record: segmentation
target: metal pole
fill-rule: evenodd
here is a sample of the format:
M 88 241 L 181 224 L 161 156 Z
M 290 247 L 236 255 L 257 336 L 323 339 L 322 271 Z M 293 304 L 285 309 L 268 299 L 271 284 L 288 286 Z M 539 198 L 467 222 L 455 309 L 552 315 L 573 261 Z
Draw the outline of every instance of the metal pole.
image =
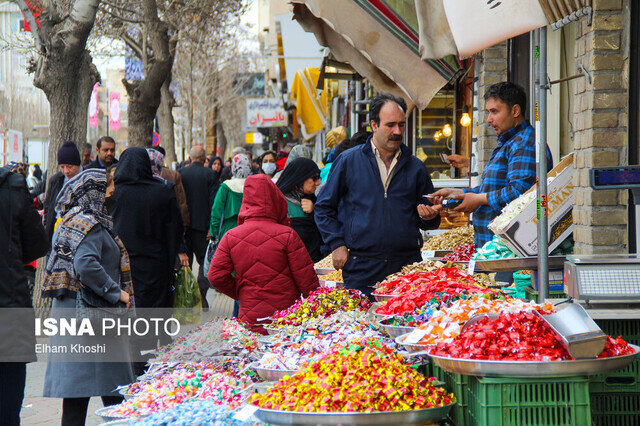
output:
M 539 74 L 540 81 L 539 100 L 539 119 L 536 130 L 537 146 L 536 152 L 538 173 L 537 194 L 538 244 L 538 302 L 543 302 L 548 296 L 548 221 L 547 198 L 547 159 L 546 155 L 547 137 L 547 77 L 547 27 L 542 27 L 539 33 L 540 37 Z

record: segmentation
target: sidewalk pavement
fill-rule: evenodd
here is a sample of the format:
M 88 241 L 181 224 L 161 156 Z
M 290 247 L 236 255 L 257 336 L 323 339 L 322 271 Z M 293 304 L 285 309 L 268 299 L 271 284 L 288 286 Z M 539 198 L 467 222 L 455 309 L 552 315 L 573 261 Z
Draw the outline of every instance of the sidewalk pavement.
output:
M 25 391 L 25 396 L 21 413 L 21 417 L 22 425 L 60 425 L 62 410 L 62 400 L 57 398 L 46 398 L 42 397 L 46 367 L 47 365 L 46 360 L 33 363 L 27 364 L 27 373 Z M 213 315 L 217 317 L 231 317 L 233 309 L 233 300 L 222 294 L 209 289 L 207 297 L 210 306 L 210 310 Z M 102 419 L 94 414 L 96 410 L 102 407 L 102 400 L 98 397 L 93 397 L 90 401 L 87 416 L 86 425 L 91 426 L 98 425 L 103 423 Z M 197 274 L 197 268 L 194 268 L 194 274 Z

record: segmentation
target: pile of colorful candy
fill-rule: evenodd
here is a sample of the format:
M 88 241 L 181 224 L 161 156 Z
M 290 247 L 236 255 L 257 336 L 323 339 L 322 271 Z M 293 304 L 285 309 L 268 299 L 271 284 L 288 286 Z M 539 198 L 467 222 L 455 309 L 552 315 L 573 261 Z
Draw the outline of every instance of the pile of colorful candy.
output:
M 374 339 L 367 339 L 340 345 L 334 348 L 320 360 L 313 362 L 302 371 L 279 381 L 263 395 L 255 394 L 249 399 L 251 403 L 267 409 L 306 412 L 367 412 L 411 410 L 432 408 L 447 405 L 456 400 L 443 389 L 432 386 L 431 381 L 408 366 L 396 352 Z
M 289 371 L 296 370 L 306 362 L 317 359 L 337 344 L 357 339 L 374 338 L 384 340 L 383 334 L 368 322 L 363 320 L 361 321 L 336 323 L 320 332 L 310 333 L 302 332 L 299 337 L 294 339 L 282 338 L 272 343 L 269 349 L 260 360 L 258 366 L 262 368 Z M 387 343 L 395 347 L 392 341 Z
M 214 356 L 235 356 L 246 357 L 259 349 L 260 345 L 256 335 L 236 319 L 214 319 L 192 330 L 184 336 L 180 337 L 170 344 L 159 349 L 156 353 L 154 362 L 195 362 L 207 360 Z
M 172 409 L 156 413 L 146 417 L 138 418 L 130 421 L 130 425 L 145 426 L 152 426 L 161 425 L 174 426 L 182 425 L 233 426 L 242 426 L 250 424 L 233 418 L 235 413 L 215 404 L 215 401 L 207 400 L 199 400 L 190 402 L 179 404 Z
M 239 407 L 242 403 L 242 391 L 253 383 L 251 378 L 246 375 L 239 376 L 226 372 L 220 372 L 213 369 L 203 369 L 205 370 L 192 371 L 182 370 L 173 372 L 151 382 L 145 383 L 134 397 L 117 405 L 110 411 L 108 415 L 134 417 L 158 412 L 173 408 L 180 403 L 203 399 L 211 400 L 215 405 L 222 405 L 233 409 Z
M 422 250 L 453 250 L 463 245 L 473 244 L 474 240 L 474 231 L 473 227 L 466 226 L 464 227 L 455 228 L 433 237 L 426 241 L 423 246 Z
M 533 302 L 527 302 L 517 299 L 492 298 L 476 295 L 466 298 L 462 298 L 455 301 L 449 306 L 444 305 L 434 312 L 426 322 L 418 325 L 411 335 L 405 336 L 404 341 L 410 340 L 410 343 L 417 343 L 423 345 L 432 345 L 442 342 L 452 342 L 460 333 L 461 328 L 468 319 L 477 314 L 490 313 L 517 313 L 523 311 L 539 310 L 549 312 L 553 311 L 553 306 L 548 304 L 544 306 L 538 305 Z
M 367 297 L 357 290 L 338 288 L 320 288 L 312 293 L 305 299 L 300 300 L 286 310 L 279 311 L 273 314 L 274 321 L 268 326 L 271 328 L 279 328 L 288 325 L 300 325 L 311 318 L 326 317 L 338 312 L 345 312 L 357 310 L 363 311 L 367 311 L 371 305 Z
M 444 267 L 427 272 L 419 272 L 405 275 L 380 283 L 373 293 L 376 294 L 386 294 L 399 295 L 417 287 L 424 283 L 446 280 L 452 280 L 467 284 L 475 284 L 474 278 L 466 272 L 457 268 L 449 267 Z
M 439 343 L 431 353 L 435 355 L 467 359 L 525 361 L 548 361 L 573 360 L 562 343 L 546 322 L 532 312 L 501 314 L 497 319 L 491 320 L 486 318 L 471 326 L 450 343 Z M 604 352 L 599 357 L 621 355 L 634 352 L 624 340 L 608 338 Z
M 472 257 L 475 252 L 475 244 L 469 244 L 467 245 L 461 246 L 457 248 L 452 252 L 446 255 L 441 259 L 444 261 L 469 261 Z
M 477 250 L 473 256 L 472 255 L 472 260 L 494 260 L 512 258 L 517 257 L 506 245 L 498 236 L 494 235 L 491 241 L 487 242 L 484 246 Z
M 461 274 L 465 274 L 474 282 L 472 278 L 467 274 L 462 272 L 455 268 L 445 268 L 440 270 L 437 275 L 432 273 L 429 277 L 414 288 L 384 302 L 377 308 L 376 313 L 384 315 L 402 315 L 414 312 L 415 309 L 423 306 L 427 303 L 432 303 L 445 300 L 462 294 L 477 293 L 491 294 L 495 291 L 476 286 L 476 285 L 463 283 L 459 279 Z M 435 296 L 436 300 L 432 300 Z

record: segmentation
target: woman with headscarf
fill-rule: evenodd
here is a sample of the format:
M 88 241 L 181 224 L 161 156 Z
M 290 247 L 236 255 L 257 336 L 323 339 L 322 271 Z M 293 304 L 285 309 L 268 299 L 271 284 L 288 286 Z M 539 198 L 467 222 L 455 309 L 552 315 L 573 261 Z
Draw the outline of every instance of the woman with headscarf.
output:
M 223 166 L 223 161 L 221 157 L 217 156 L 212 156 L 209 162 L 209 167 L 219 174 L 222 170 L 224 165 Z
M 245 154 L 238 154 L 231 160 L 231 166 L 232 178 L 222 183 L 217 193 L 212 207 L 210 228 L 209 232 L 212 240 L 220 240 L 227 231 L 238 225 L 238 216 L 242 203 L 245 179 L 252 174 L 250 158 Z
M 286 197 L 288 209 L 288 215 L 291 219 L 291 226 L 298 234 L 304 243 L 314 263 L 319 261 L 324 257 L 321 251 L 323 240 L 315 223 L 313 210 L 316 199 L 315 191 L 320 184 L 320 169 L 314 161 L 306 158 L 297 158 L 288 164 L 277 182 L 277 186 Z
M 143 308 L 170 307 L 172 303 L 171 290 L 174 280 L 174 265 L 182 242 L 183 226 L 174 191 L 153 176 L 149 155 L 144 148 L 132 147 L 124 150 L 115 172 L 115 194 L 116 206 L 113 214 L 115 231 L 127 248 L 131 261 L 131 268 L 138 306 Z
M 103 308 L 124 309 L 134 305 L 133 288 L 128 254 L 122 242 L 113 231 L 112 219 L 108 212 L 113 186 L 102 169 L 90 169 L 82 172 L 69 180 L 59 193 L 56 211 L 62 218 L 54 234 L 51 253 L 48 259 L 42 297 L 53 297 L 50 317 L 55 318 L 68 318 L 77 315 L 78 304 Z M 130 383 L 134 376 L 130 362 L 106 362 L 97 355 L 89 358 L 97 362 L 68 362 L 69 354 L 50 353 L 48 361 L 44 386 L 44 397 L 63 398 L 62 425 L 84 425 L 90 396 L 101 396 L 105 406 L 115 404 L 123 400 L 115 390 L 119 386 Z M 68 346 L 70 342 L 88 346 L 106 341 L 99 334 L 95 336 L 65 336 L 55 335 L 50 338 L 51 347 L 62 345 Z M 124 337 L 108 340 L 107 354 L 116 354 L 121 359 L 130 361 L 128 340 Z
M 276 173 L 277 169 L 276 158 L 276 153 L 272 151 L 265 151 L 258 159 L 258 163 L 260 166 L 260 173 L 266 174 L 270 179 L 273 178 Z
M 164 154 L 156 148 L 146 148 L 148 154 L 150 159 L 153 176 L 160 179 L 174 190 L 183 222 L 184 228 L 187 229 L 190 223 L 190 218 L 186 195 L 181 176 L 179 172 L 170 169 L 164 168 Z
M 313 154 L 309 147 L 305 145 L 300 144 L 293 147 L 289 153 L 285 166 L 285 170 L 292 161 L 298 158 L 304 158 L 311 159 Z

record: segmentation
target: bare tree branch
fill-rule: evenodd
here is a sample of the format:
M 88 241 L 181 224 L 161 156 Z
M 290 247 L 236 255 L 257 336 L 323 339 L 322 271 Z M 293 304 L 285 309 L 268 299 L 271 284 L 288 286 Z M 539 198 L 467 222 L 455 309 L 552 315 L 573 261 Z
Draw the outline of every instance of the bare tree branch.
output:
M 33 34 L 37 50 L 42 52 L 42 48 L 43 44 L 42 37 L 40 29 L 32 12 L 29 8 L 24 0 L 12 0 L 18 5 L 21 11 L 23 16 L 29 25 L 31 33 Z

